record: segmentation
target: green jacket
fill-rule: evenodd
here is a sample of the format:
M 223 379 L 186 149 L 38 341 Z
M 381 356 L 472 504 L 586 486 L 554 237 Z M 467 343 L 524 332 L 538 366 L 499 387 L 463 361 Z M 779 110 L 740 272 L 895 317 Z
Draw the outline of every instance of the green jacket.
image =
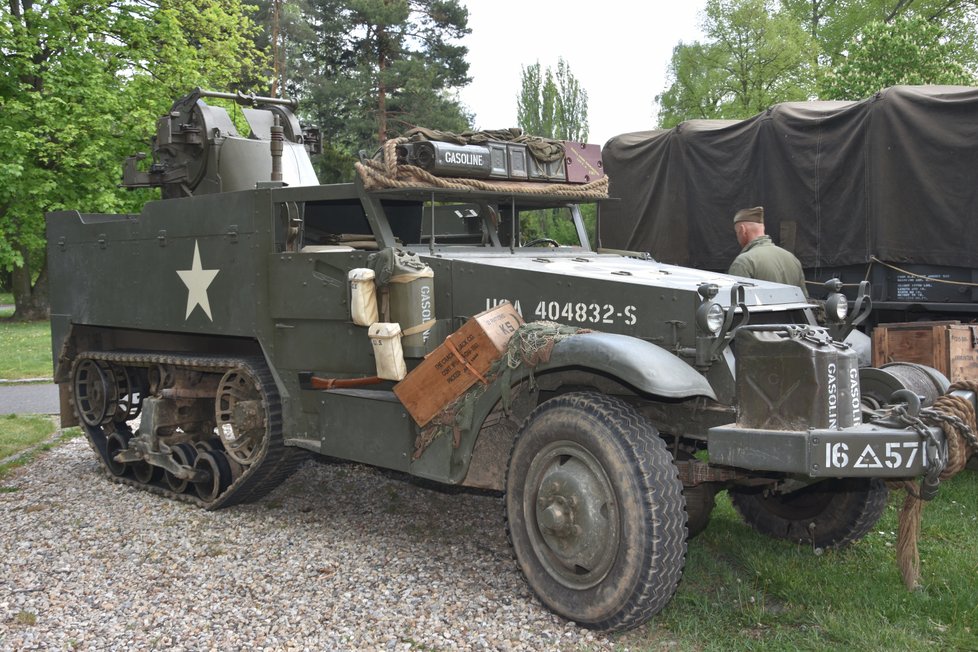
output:
M 756 238 L 745 246 L 730 266 L 728 273 L 733 275 L 798 286 L 808 298 L 802 267 L 799 261 L 792 253 L 775 245 L 769 236 L 765 235 Z

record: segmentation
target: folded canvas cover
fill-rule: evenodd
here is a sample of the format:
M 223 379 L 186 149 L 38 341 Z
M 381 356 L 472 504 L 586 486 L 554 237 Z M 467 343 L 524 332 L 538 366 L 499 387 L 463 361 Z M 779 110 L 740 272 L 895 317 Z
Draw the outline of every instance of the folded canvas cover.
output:
M 669 130 L 629 133 L 612 138 L 603 149 L 603 160 L 611 181 L 609 195 L 619 199 L 602 207 L 601 244 L 605 247 L 649 252 L 659 261 L 724 271 L 739 251 L 732 227 L 732 217 L 739 208 L 764 205 L 767 232 L 779 244 L 794 251 L 806 269 L 868 263 L 872 255 L 886 262 L 978 267 L 978 87 L 902 86 L 889 88 L 862 102 L 811 101 L 779 104 L 745 121 L 691 120 Z

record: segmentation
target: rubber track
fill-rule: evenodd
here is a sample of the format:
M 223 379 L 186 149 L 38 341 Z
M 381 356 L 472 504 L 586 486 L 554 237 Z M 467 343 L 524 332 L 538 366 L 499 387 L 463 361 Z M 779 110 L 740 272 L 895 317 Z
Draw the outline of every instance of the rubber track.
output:
M 260 383 L 263 403 L 267 417 L 268 440 L 257 461 L 249 466 L 216 500 L 208 503 L 191 493 L 175 493 L 162 484 L 144 484 L 130 478 L 115 476 L 109 471 L 106 460 L 94 437 L 106 438 L 113 431 L 105 429 L 111 426 L 89 426 L 81 422 L 87 441 L 99 458 L 103 471 L 114 482 L 131 486 L 210 510 L 257 500 L 279 485 L 292 474 L 305 459 L 304 455 L 284 445 L 281 403 L 274 380 L 263 359 L 259 357 L 238 358 L 115 351 L 111 352 L 87 352 L 79 354 L 75 361 L 90 359 L 126 366 L 146 367 L 160 364 L 222 374 L 231 369 L 240 368 L 246 369 Z M 73 382 L 69 386 L 74 404 Z M 126 430 L 129 425 L 122 424 Z

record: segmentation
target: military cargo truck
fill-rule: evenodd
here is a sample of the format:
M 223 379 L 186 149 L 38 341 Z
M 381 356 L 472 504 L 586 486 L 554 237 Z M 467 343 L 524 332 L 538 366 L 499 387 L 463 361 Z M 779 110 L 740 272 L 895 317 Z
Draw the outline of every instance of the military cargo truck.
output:
M 352 460 L 435 481 L 504 491 L 507 528 L 519 567 L 538 598 L 554 612 L 588 627 L 617 631 L 643 623 L 670 602 L 683 571 L 687 539 L 706 527 L 716 492 L 726 489 L 746 522 L 761 533 L 819 548 L 845 546 L 869 531 L 886 506 L 886 478 L 920 478 L 931 495 L 947 462 L 945 434 L 918 418 L 948 386 L 937 372 L 912 365 L 860 372 L 852 349 L 828 336 L 798 288 L 734 278 L 593 248 L 579 206 L 604 203 L 606 183 L 593 147 L 482 135 L 449 142 L 428 139 L 391 141 L 376 158 L 363 158 L 353 183 L 320 185 L 308 160 L 317 136 L 299 125 L 289 101 L 198 91 L 180 99 L 158 123 L 152 165 L 142 170 L 136 157 L 126 164 L 125 185 L 161 187 L 163 198 L 128 216 L 57 212 L 47 216 L 55 377 L 62 390 L 62 421 L 79 424 L 110 479 L 211 510 L 258 499 L 285 479 L 309 454 Z M 499 363 L 430 425 L 419 427 L 395 392 L 401 372 L 379 371 L 374 345 L 385 346 L 373 320 L 397 328 L 408 379 L 472 317 L 507 303 L 530 323 L 517 329 Z M 214 94 L 244 104 L 251 133 L 241 134 L 224 110 L 206 102 Z M 521 224 L 552 225 L 563 220 L 562 238 L 523 239 Z M 868 410 L 861 386 L 882 398 Z M 845 319 L 844 303 L 835 302 L 829 318 Z
M 978 316 L 978 236 L 972 226 L 978 218 L 978 88 L 945 86 L 896 86 L 860 102 L 818 101 L 780 103 L 746 120 L 689 120 L 671 129 L 621 134 L 608 141 L 603 158 L 612 180 L 611 193 L 622 200 L 608 207 L 601 235 L 605 246 L 649 252 L 657 261 L 725 271 L 740 250 L 731 228 L 732 215 L 739 209 L 764 204 L 767 232 L 779 245 L 793 252 L 803 264 L 812 296 L 824 297 L 821 283 L 833 277 L 843 281 L 848 298 L 854 298 L 861 281 L 871 282 L 873 309 L 862 326 L 868 330 L 881 323 L 941 320 L 974 321 Z

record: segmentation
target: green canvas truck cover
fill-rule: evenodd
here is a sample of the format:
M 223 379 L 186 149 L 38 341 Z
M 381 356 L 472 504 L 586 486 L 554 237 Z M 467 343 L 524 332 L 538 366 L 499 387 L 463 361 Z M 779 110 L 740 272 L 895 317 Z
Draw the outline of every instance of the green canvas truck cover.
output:
M 613 200 L 601 209 L 601 246 L 650 252 L 657 261 L 724 271 L 740 250 L 732 229 L 732 217 L 739 208 L 764 205 L 767 231 L 777 243 L 796 253 L 805 268 L 863 264 L 875 257 L 886 262 L 978 267 L 978 88 L 941 86 L 897 86 L 859 102 L 821 101 L 782 103 L 744 121 L 690 120 L 672 129 L 623 134 L 608 141 L 602 154 Z

